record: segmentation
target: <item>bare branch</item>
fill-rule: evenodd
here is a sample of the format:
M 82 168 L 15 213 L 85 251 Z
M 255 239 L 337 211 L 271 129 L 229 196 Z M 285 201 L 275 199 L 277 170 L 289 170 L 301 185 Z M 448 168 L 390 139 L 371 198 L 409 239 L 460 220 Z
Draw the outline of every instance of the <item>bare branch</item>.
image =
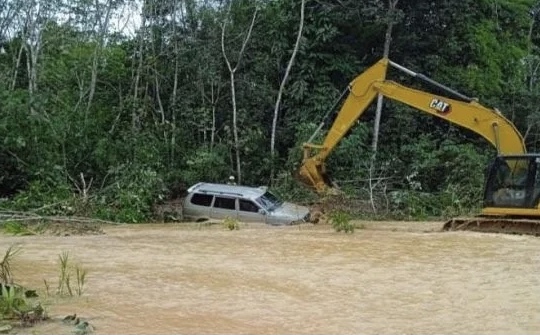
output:
M 388 22 L 387 29 L 385 35 L 385 40 L 383 54 L 384 59 L 389 57 L 390 47 L 392 37 L 391 36 L 394 23 L 391 19 L 393 15 L 399 0 L 388 0 L 388 9 L 387 16 L 390 20 Z M 378 143 L 379 130 L 382 111 L 383 100 L 383 96 L 379 93 L 377 99 L 376 113 L 374 125 L 374 134 L 372 143 L 372 147 L 373 155 L 376 155 Z
M 234 71 L 236 71 L 239 66 L 246 47 L 251 35 L 255 22 L 258 11 L 258 8 L 256 7 L 251 21 L 247 35 L 242 45 L 237 62 L 236 67 L 235 65 Z
M 301 5 L 300 18 L 299 27 L 295 44 L 291 57 L 288 64 L 283 78 L 281 82 L 274 110 L 271 135 L 271 156 L 273 157 L 275 153 L 275 145 L 276 131 L 279 112 L 282 97 L 285 86 L 287 80 L 296 56 L 300 43 L 302 35 L 304 23 L 305 7 L 305 0 L 302 0 Z M 274 170 L 272 165 L 271 174 L 271 178 L 273 180 Z
M 229 70 L 230 75 L 231 93 L 231 97 L 233 112 L 233 132 L 235 149 L 237 177 L 238 183 L 242 182 L 240 151 L 240 145 L 238 133 L 237 118 L 236 89 L 235 91 L 235 71 L 239 68 L 243 54 L 250 38 L 258 11 L 258 8 L 255 9 L 246 37 L 243 42 L 236 64 L 233 68 L 227 56 L 225 49 L 225 29 L 227 21 L 229 17 L 232 4 L 231 0 L 227 10 L 226 17 L 222 25 L 221 40 L 221 45 L 223 56 Z
M 233 72 L 233 70 L 231 66 L 231 64 L 227 56 L 225 49 L 225 41 L 224 43 L 225 38 L 225 34 L 226 20 L 228 19 L 230 12 L 231 7 L 232 5 L 232 1 L 230 1 L 226 16 L 226 18 L 222 24 L 221 43 L 222 51 L 224 59 L 228 68 L 230 72 Z

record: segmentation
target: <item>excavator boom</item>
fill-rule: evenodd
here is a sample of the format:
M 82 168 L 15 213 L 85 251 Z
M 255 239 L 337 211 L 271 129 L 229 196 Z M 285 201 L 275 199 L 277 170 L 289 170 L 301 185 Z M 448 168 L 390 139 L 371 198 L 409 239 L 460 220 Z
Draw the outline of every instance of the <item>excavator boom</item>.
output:
M 299 170 L 300 180 L 319 193 L 331 192 L 332 185 L 329 185 L 329 180 L 326 176 L 324 164 L 328 156 L 379 94 L 390 99 L 401 102 L 439 118 L 446 120 L 456 125 L 469 129 L 482 136 L 495 147 L 500 154 L 524 154 L 526 150 L 522 136 L 512 123 L 497 110 L 486 108 L 473 99 L 467 97 L 429 79 L 430 82 L 467 101 L 462 101 L 437 95 L 403 86 L 395 82 L 385 79 L 388 67 L 393 66 L 415 76 L 419 75 L 405 68 L 386 59 L 382 59 L 357 77 L 349 85 L 349 93 L 333 124 L 321 145 L 314 144 L 309 142 L 304 144 L 304 154 L 303 163 Z
M 540 222 L 530 218 L 540 218 L 540 154 L 528 154 L 523 138 L 512 122 L 496 109 L 485 107 L 477 101 L 451 89 L 423 75 L 410 70 L 385 58 L 383 58 L 354 79 L 348 86 L 348 94 L 342 106 L 326 136 L 321 144 L 311 143 L 316 134 L 303 146 L 304 152 L 303 162 L 297 173 L 297 177 L 305 184 L 320 194 L 335 194 L 337 190 L 326 175 L 325 163 L 327 158 L 378 95 L 402 103 L 463 128 L 469 129 L 482 137 L 495 147 L 498 155 L 486 183 L 484 198 L 484 207 L 480 216 L 474 219 L 456 218 L 445 223 L 444 230 L 461 230 L 498 231 L 516 233 L 527 231 L 533 234 L 540 233 Z M 408 87 L 386 79 L 388 67 L 393 67 L 415 77 L 422 79 L 444 91 L 453 97 L 443 96 Z M 498 192 L 506 187 L 500 180 L 502 175 L 516 180 L 504 197 L 498 198 Z

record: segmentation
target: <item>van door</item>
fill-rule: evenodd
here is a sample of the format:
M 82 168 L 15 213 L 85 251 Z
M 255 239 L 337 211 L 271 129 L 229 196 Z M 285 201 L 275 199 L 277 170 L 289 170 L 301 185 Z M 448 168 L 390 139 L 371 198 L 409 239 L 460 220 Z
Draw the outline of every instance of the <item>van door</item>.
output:
M 185 218 L 198 220 L 201 219 L 206 219 L 210 218 L 211 205 L 213 200 L 213 196 L 208 194 L 197 193 L 193 193 L 186 198 L 183 207 L 183 213 Z
M 265 212 L 256 204 L 252 201 L 247 199 L 238 199 L 239 203 L 239 207 L 238 216 L 239 220 L 243 222 L 259 222 L 266 223 L 267 216 L 259 211 Z
M 217 219 L 224 219 L 229 218 L 234 219 L 238 219 L 238 214 L 236 208 L 236 198 L 223 196 L 219 196 L 215 195 L 213 206 L 211 212 L 211 217 Z

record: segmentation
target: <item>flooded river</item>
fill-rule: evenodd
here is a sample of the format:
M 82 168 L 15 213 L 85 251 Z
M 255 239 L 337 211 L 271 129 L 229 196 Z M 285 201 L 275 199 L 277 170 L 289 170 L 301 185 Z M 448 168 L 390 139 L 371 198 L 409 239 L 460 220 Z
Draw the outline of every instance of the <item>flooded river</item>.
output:
M 55 289 L 58 281 L 58 255 L 67 250 L 73 260 L 88 270 L 86 289 L 81 297 L 48 299 L 47 310 L 52 319 L 75 313 L 95 326 L 95 334 L 171 334 L 176 333 L 211 334 L 275 334 L 386 333 L 399 334 L 540 333 L 540 237 L 464 232 L 437 232 L 443 223 L 368 223 L 353 234 L 346 235 L 334 232 L 329 226 L 276 228 L 251 225 L 231 232 L 220 226 L 198 228 L 184 225 L 134 225 L 105 228 L 106 234 L 94 236 L 16 236 L 0 235 L 0 253 L 12 243 L 19 243 L 23 249 L 13 262 L 15 280 L 26 286 L 37 288 L 44 295 L 44 279 Z M 72 333 L 72 329 L 55 322 L 23 330 L 29 333 Z

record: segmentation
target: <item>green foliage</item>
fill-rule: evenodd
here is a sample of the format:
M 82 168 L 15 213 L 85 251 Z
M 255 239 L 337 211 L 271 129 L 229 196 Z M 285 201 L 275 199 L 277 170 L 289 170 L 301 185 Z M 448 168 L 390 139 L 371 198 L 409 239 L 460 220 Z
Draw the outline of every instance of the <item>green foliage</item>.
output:
M 343 211 L 334 211 L 329 214 L 330 223 L 336 232 L 340 232 L 342 231 L 347 234 L 348 233 L 354 233 L 355 227 L 354 223 L 351 222 L 351 220 L 350 215 Z
M 111 172 L 112 177 L 115 182 L 104 189 L 95 200 L 95 211 L 97 216 L 105 219 L 129 223 L 145 222 L 151 215 L 152 204 L 163 196 L 165 191 L 162 178 L 157 171 L 151 168 L 138 167 L 134 166 L 123 166 Z
M 40 302 L 34 303 L 32 301 L 37 295 L 35 290 L 27 290 L 23 287 L 15 283 L 11 267 L 13 259 L 22 249 L 11 245 L 6 251 L 3 258 L 0 262 L 0 332 L 10 331 L 13 327 L 12 326 L 17 325 L 21 327 L 29 327 L 39 321 L 45 320 L 47 316 Z
M 457 184 L 469 187 L 472 193 L 476 193 L 483 188 L 484 176 L 489 160 L 487 155 L 479 152 L 479 146 L 475 147 L 470 144 L 459 144 L 444 138 L 440 140 L 432 137 L 431 135 L 422 135 L 416 141 L 403 145 L 401 149 L 404 154 L 402 161 L 405 163 L 404 168 L 406 186 L 411 187 L 412 183 L 417 183 L 416 188 L 426 192 L 436 192 L 442 190 L 446 185 Z
M 286 171 L 295 171 L 300 165 L 303 155 L 302 144 L 308 141 L 312 135 L 316 131 L 318 124 L 314 122 L 307 122 L 305 123 L 301 123 L 294 127 L 293 135 L 295 135 L 294 139 L 294 145 L 289 148 L 287 154 L 288 154 L 286 164 Z M 321 141 L 323 136 L 319 133 L 314 140 L 317 143 Z
M 304 202 L 312 202 L 316 200 L 316 194 L 307 188 L 295 179 L 293 173 L 283 172 L 276 176 L 272 188 L 272 192 L 276 194 L 281 199 L 285 201 Z
M 328 171 L 331 171 L 331 177 L 337 180 L 340 180 L 342 185 L 346 188 L 350 184 L 358 183 L 359 180 L 368 178 L 369 169 L 372 152 L 371 150 L 370 133 L 367 123 L 354 125 L 348 136 L 341 141 L 332 155 L 328 160 L 327 167 Z
M 11 201 L 7 202 L 4 206 L 8 206 L 13 209 L 21 211 L 35 211 L 41 214 L 50 215 L 68 214 L 72 211 L 73 199 L 74 201 L 73 192 L 66 183 L 53 184 L 52 182 L 47 182 L 40 180 L 35 180 L 30 183 L 26 189 L 18 193 Z
M 12 245 L 7 248 L 3 258 L 0 262 L 0 321 L 16 319 L 23 326 L 43 318 L 43 310 L 40 304 L 36 306 L 31 306 L 28 302 L 27 298 L 36 296 L 34 291 L 29 291 L 16 284 L 13 278 L 12 263 L 14 258 L 22 249 Z M 29 312 L 33 313 L 31 317 L 27 317 Z
M 470 188 L 458 185 L 449 184 L 442 191 L 435 193 L 428 193 L 417 190 L 397 191 L 390 194 L 391 203 L 394 217 L 418 220 L 422 220 L 436 218 L 447 218 L 465 215 L 472 215 L 478 212 L 481 205 L 480 193 L 478 191 L 475 198 L 471 197 L 472 192 Z
M 27 304 L 24 298 L 24 294 L 22 289 L 12 286 L 1 285 L 0 306 L 0 319 L 10 319 L 15 317 L 19 314 L 21 310 L 24 310 L 28 308 Z
M 489 157 L 484 153 L 480 153 L 478 147 L 470 144 L 459 144 L 447 138 L 438 140 L 429 135 L 419 137 L 416 141 L 401 146 L 401 151 L 409 156 L 403 159 L 400 174 L 406 175 L 397 191 L 392 192 L 390 197 L 395 215 L 416 219 L 422 219 L 467 214 L 476 210 L 481 206 L 481 199 Z
M 221 29 L 227 6 L 218 6 L 215 1 L 187 1 L 180 16 L 174 9 L 179 3 L 149 1 L 144 7 L 145 25 L 129 37 L 105 28 L 106 45 L 99 45 L 101 30 L 79 19 L 96 10 L 94 2 L 82 1 L 64 9 L 51 2 L 41 23 L 27 26 L 43 31 L 23 31 L 17 23 L 26 21 L 24 11 L 13 11 L 15 17 L 4 27 L 12 34 L 3 38 L 0 56 L 0 133 L 0 196 L 9 198 L 0 205 L 3 209 L 34 211 L 44 215 L 82 215 L 126 222 L 142 222 L 149 219 L 152 204 L 168 194 L 173 185 L 225 180 L 235 169 L 229 73 L 221 54 Z M 394 23 L 390 57 L 395 61 L 502 110 L 526 136 L 530 151 L 540 147 L 540 114 L 536 102 L 540 96 L 537 68 L 540 55 L 537 2 L 533 0 L 465 0 L 461 1 L 423 0 L 399 2 L 395 16 L 387 16 L 386 2 L 373 0 L 306 1 L 304 33 L 283 97 L 276 130 L 276 156 L 270 157 L 270 135 L 275 98 L 295 41 L 301 2 L 288 0 L 260 1 L 234 0 L 228 17 L 225 49 L 235 64 L 254 10 L 259 9 L 252 34 L 235 77 L 241 163 L 244 183 L 273 185 L 285 199 L 308 201 L 314 196 L 290 178 L 302 160 L 301 144 L 308 140 L 321 121 L 327 122 L 314 142 L 319 143 L 335 116 L 337 99 L 356 75 L 381 57 L 387 22 Z M 384 107 L 377 159 L 385 164 L 388 190 L 411 194 L 404 199 L 415 209 L 406 215 L 423 216 L 473 210 L 478 206 L 488 156 L 485 144 L 474 135 L 386 100 Z M 368 179 L 373 110 L 369 108 L 327 159 L 328 172 L 350 193 L 358 195 L 360 181 Z M 43 42 L 35 60 L 26 48 L 21 48 L 22 36 L 39 36 Z M 392 71 L 390 78 L 437 93 L 445 93 Z M 74 19 L 64 23 L 55 22 L 59 11 Z M 82 173 L 90 186 L 82 193 L 79 177 Z M 272 168 L 278 178 L 268 180 Z M 459 195 L 459 205 L 454 204 L 453 195 Z M 115 11 L 123 3 L 113 2 Z
M 182 180 L 189 184 L 193 184 L 201 181 L 214 182 L 224 182 L 230 174 L 230 168 L 226 160 L 226 148 L 220 146 L 211 150 L 206 148 L 202 148 L 197 150 L 191 155 L 187 157 L 186 165 L 179 175 Z
M 16 221 L 7 221 L 2 224 L 4 232 L 8 234 L 15 235 L 25 236 L 29 235 L 33 235 L 36 233 L 27 228 L 25 225 L 20 222 Z

